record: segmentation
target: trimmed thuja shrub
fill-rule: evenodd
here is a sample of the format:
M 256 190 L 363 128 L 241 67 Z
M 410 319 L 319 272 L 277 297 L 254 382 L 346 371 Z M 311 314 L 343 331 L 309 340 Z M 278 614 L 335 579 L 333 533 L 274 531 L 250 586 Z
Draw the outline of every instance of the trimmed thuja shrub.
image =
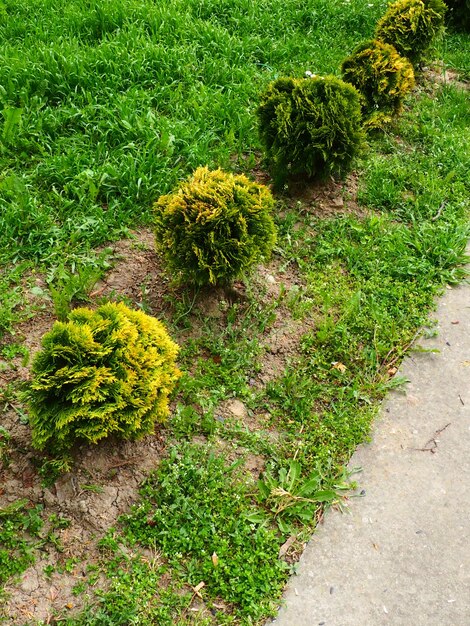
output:
M 198 286 L 224 284 L 241 275 L 254 264 L 269 257 L 276 240 L 276 231 L 271 213 L 275 202 L 267 187 L 252 182 L 243 175 L 235 175 L 218 170 L 212 171 L 206 168 L 198 168 L 190 179 L 182 184 L 174 193 L 160 197 L 155 206 L 155 228 L 157 248 L 164 258 L 168 268 L 179 282 L 187 282 Z
M 33 445 L 39 449 L 48 448 L 56 452 L 67 450 L 78 440 L 95 443 L 113 433 L 125 439 L 136 439 L 152 431 L 155 421 L 162 421 L 168 416 L 168 397 L 180 375 L 175 363 L 178 347 L 169 337 L 163 325 L 156 319 L 140 311 L 133 311 L 121 303 L 108 303 L 95 310 L 79 308 L 70 313 L 66 322 L 56 322 L 51 331 L 45 334 L 42 341 L 42 350 L 36 355 L 32 367 L 32 380 L 26 395 L 28 401 Z
M 333 173 L 346 173 L 349 169 L 353 158 L 359 150 L 363 137 L 361 126 L 361 109 L 359 95 L 354 87 L 333 76 L 317 77 L 299 79 L 288 77 L 280 78 L 270 84 L 261 98 L 258 114 L 260 136 L 265 148 L 268 165 L 276 182 L 281 184 L 291 175 L 305 175 L 309 177 L 318 177 Z
M 407 58 L 416 66 L 422 62 L 434 42 L 443 31 L 446 6 L 442 0 L 398 0 L 389 6 L 385 14 L 378 22 L 375 35 L 377 39 L 394 46 L 399 54 Z
M 342 71 L 344 80 L 352 84 L 361 94 L 364 115 L 369 124 L 378 123 L 389 120 L 389 116 L 400 112 L 404 97 L 414 88 L 414 73 L 413 68 L 409 60 L 399 55 L 393 46 L 376 40 L 363 42 L 342 64 Z

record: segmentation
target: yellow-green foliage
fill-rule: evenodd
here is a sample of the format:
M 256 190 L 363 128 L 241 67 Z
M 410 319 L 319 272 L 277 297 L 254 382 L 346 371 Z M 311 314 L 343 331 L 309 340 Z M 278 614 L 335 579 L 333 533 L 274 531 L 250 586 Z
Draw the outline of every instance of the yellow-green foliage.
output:
M 359 94 L 354 87 L 333 76 L 315 77 L 300 79 L 288 77 L 280 78 L 270 84 L 262 96 L 258 112 L 260 137 L 265 147 L 268 165 L 277 183 L 282 183 L 289 175 L 324 176 L 332 172 L 347 173 L 353 158 L 359 150 L 363 137 L 361 127 L 361 110 Z
M 178 347 L 169 337 L 162 323 L 140 311 L 133 311 L 121 303 L 108 303 L 95 310 L 80 307 L 71 312 L 66 322 L 56 322 L 51 331 L 45 334 L 42 341 L 42 350 L 36 355 L 32 367 L 32 380 L 27 395 L 33 444 L 37 449 L 67 450 L 77 439 L 95 443 L 111 434 L 127 439 L 136 439 L 152 431 L 155 421 L 163 421 L 168 415 L 168 397 L 180 375 L 175 363 Z
M 164 258 L 169 269 L 179 281 L 184 281 L 197 285 L 226 283 L 239 276 L 253 265 L 269 256 L 276 241 L 276 231 L 271 213 L 275 203 L 267 187 L 252 182 L 243 175 L 235 175 L 218 170 L 212 171 L 206 168 L 198 168 L 189 180 L 181 184 L 180 188 L 172 194 L 160 197 L 155 206 L 155 227 L 157 248 Z
M 413 68 L 409 60 L 399 55 L 393 46 L 376 40 L 363 42 L 342 64 L 343 79 L 355 86 L 362 96 L 363 111 L 366 120 L 379 116 L 400 113 L 404 97 L 413 89 L 415 83 Z
M 422 61 L 437 37 L 441 35 L 443 31 L 446 6 L 442 0 L 398 0 L 390 4 L 385 14 L 378 22 L 375 35 L 377 39 L 394 46 L 400 55 L 406 57 L 416 66 Z

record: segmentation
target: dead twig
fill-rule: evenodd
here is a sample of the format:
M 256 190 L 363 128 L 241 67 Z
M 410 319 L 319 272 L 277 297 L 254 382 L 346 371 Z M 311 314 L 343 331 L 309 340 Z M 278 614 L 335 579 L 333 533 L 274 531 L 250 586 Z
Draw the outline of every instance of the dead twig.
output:
M 182 612 L 181 617 L 185 617 L 190 610 L 195 610 L 191 608 L 194 601 L 196 597 L 202 601 L 203 601 L 203 597 L 200 592 L 205 586 L 205 582 L 201 581 L 199 584 L 194 587 L 190 587 L 193 593 L 189 602 Z
M 108 466 L 106 473 L 108 473 L 111 469 L 115 469 L 118 468 L 145 460 L 145 456 L 142 456 L 138 457 L 133 457 L 131 458 L 115 464 Z
M 431 218 L 431 221 L 436 221 L 440 216 L 447 203 L 446 201 L 443 201 L 441 204 L 437 213 L 434 217 Z
M 108 284 L 105 282 L 104 286 L 94 291 L 93 291 L 89 294 L 90 298 L 93 298 L 103 294 L 108 288 Z
M 437 437 L 452 424 L 448 423 L 440 429 L 435 432 L 433 437 L 427 441 L 423 448 L 414 448 L 414 450 L 419 451 L 423 451 L 430 452 L 434 454 L 438 446 L 439 440 L 435 438 Z
M 422 333 L 422 329 L 419 329 L 413 336 L 411 340 L 401 348 L 400 353 L 390 361 L 388 363 L 387 360 L 391 355 L 395 348 L 393 348 L 389 351 L 382 361 L 378 369 L 378 370 L 385 369 L 389 370 L 404 354 L 413 344 L 418 337 Z

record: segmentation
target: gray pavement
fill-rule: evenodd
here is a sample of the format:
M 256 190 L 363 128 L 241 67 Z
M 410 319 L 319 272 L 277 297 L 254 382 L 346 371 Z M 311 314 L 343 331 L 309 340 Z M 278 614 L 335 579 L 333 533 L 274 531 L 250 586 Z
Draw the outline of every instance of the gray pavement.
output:
M 351 499 L 348 513 L 331 511 L 308 545 L 301 560 L 298 575 L 292 577 L 285 594 L 285 604 L 272 626 L 470 626 L 470 286 L 463 285 L 446 291 L 435 315 L 439 321 L 437 337 L 417 342 L 423 347 L 439 349 L 439 353 L 413 353 L 405 360 L 399 372 L 410 380 L 404 391 L 390 394 L 375 425 L 372 442 L 359 448 L 351 461 L 351 466 L 361 466 L 363 470 L 357 477 L 359 488 L 365 490 L 365 497 Z

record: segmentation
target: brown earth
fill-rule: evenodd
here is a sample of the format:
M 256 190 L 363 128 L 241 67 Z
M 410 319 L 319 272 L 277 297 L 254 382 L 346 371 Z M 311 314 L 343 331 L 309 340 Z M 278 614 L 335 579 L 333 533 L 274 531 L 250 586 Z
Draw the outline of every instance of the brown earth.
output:
M 53 550 L 42 556 L 24 574 L 18 584 L 11 583 L 5 587 L 8 597 L 4 611 L 10 624 L 21 624 L 28 620 L 51 620 L 51 615 L 74 612 L 81 608 L 81 601 L 71 593 L 72 587 L 85 577 L 84 563 L 98 562 L 96 541 L 137 499 L 139 485 L 151 469 L 155 468 L 165 453 L 167 443 L 164 429 L 157 427 L 156 432 L 138 442 L 125 442 L 109 439 L 93 447 L 84 445 L 73 449 L 74 468 L 49 487 L 42 486 L 38 470 L 39 462 L 38 453 L 31 448 L 29 428 L 22 418 L 22 408 L 17 401 L 4 394 L 2 405 L 2 424 L 12 436 L 9 467 L 1 469 L 0 509 L 18 499 L 25 498 L 33 505 L 43 505 L 46 517 L 54 513 L 72 521 L 68 528 L 58 531 L 64 552 L 57 553 Z M 188 295 L 183 289 L 172 286 L 154 250 L 154 237 L 151 230 L 143 229 L 133 233 L 132 238 L 110 243 L 114 265 L 93 289 L 90 304 L 106 298 L 122 298 L 158 317 L 173 317 L 177 302 L 184 311 L 191 308 L 191 331 L 181 331 L 176 339 L 181 343 L 202 333 L 199 318 L 210 317 L 223 327 L 226 322 L 227 303 L 237 301 L 242 308 L 247 302 L 245 283 L 236 282 L 231 289 L 208 289 Z M 264 333 L 265 351 L 261 369 L 252 385 L 262 386 L 279 376 L 297 352 L 300 337 L 314 322 L 294 320 L 289 310 L 282 302 L 281 294 L 302 283 L 298 270 L 291 265 L 284 269 L 282 259 L 274 257 L 269 265 L 258 267 L 249 286 L 265 304 L 281 298 L 274 321 Z M 352 175 L 346 183 L 306 184 L 298 182 L 287 193 L 286 204 L 303 205 L 305 211 L 328 217 L 342 213 L 364 214 L 356 203 L 357 179 Z M 17 326 L 13 340 L 27 346 L 32 358 L 39 348 L 42 336 L 49 330 L 55 319 L 52 302 L 47 296 L 47 286 L 42 276 L 35 276 L 28 283 L 44 290 L 40 310 L 31 318 Z M 251 415 L 237 398 L 221 403 L 218 412 L 222 419 L 236 420 L 251 431 L 267 428 L 268 414 Z M 0 381 L 4 389 L 28 380 L 30 370 L 17 359 L 0 374 Z M 246 467 L 256 478 L 264 468 L 264 458 L 248 454 L 245 459 Z M 57 570 L 48 578 L 44 573 L 45 565 L 53 565 Z M 63 564 L 73 562 L 69 572 L 63 572 Z M 35 297 L 30 292 L 29 299 L 34 305 Z
M 28 379 L 29 371 L 17 357 L 11 364 L 0 362 L 0 398 L 1 424 L 11 436 L 10 463 L 0 468 L 0 510 L 12 502 L 24 498 L 33 505 L 42 504 L 47 518 L 53 513 L 71 520 L 69 528 L 57 531 L 63 546 L 63 552 L 41 553 L 34 566 L 29 568 L 19 581 L 6 585 L 7 598 L 5 606 L 0 609 L 0 618 L 12 626 L 39 620 L 49 623 L 53 616 L 78 612 L 83 602 L 72 594 L 72 587 L 85 577 L 84 564 L 100 561 L 95 541 L 137 500 L 139 484 L 164 456 L 168 442 L 165 430 L 158 426 L 155 433 L 137 442 L 122 442 L 111 438 L 92 447 L 84 445 L 73 449 L 74 468 L 49 487 L 43 487 L 38 473 L 39 457 L 31 447 L 29 428 L 24 422 L 21 406 L 9 391 Z M 183 289 L 173 287 L 154 250 L 154 236 L 149 228 L 133 232 L 132 238 L 110 243 L 114 265 L 91 292 L 91 306 L 102 298 L 123 298 L 154 316 L 173 319 L 176 311 L 190 312 L 192 330 L 181 330 L 175 339 L 180 343 L 203 334 L 200 318 L 211 317 L 223 328 L 226 322 L 227 302 L 237 301 L 244 307 L 247 285 L 237 281 L 230 290 L 208 289 L 189 294 Z M 253 385 L 261 387 L 278 377 L 297 354 L 301 336 L 315 325 L 315 319 L 295 320 L 282 299 L 293 287 L 302 287 L 302 279 L 295 265 L 284 267 L 282 259 L 275 256 L 268 265 L 258 267 L 250 279 L 250 288 L 263 303 L 279 300 L 275 319 L 263 335 L 264 352 L 261 370 L 253 380 Z M 313 216 L 327 218 L 342 214 L 367 215 L 357 202 L 358 176 L 352 173 L 343 183 L 331 179 L 324 183 L 293 182 L 280 199 L 286 204 Z M 23 343 L 33 356 L 40 346 L 41 337 L 49 330 L 55 319 L 51 300 L 45 296 L 41 298 L 39 312 L 16 327 L 14 337 L 5 337 L 6 342 Z M 221 404 L 218 411 L 222 419 L 235 420 L 250 431 L 266 430 L 269 416 L 265 414 L 254 415 L 248 412 L 241 401 L 235 398 Z M 256 477 L 264 468 L 264 458 L 248 454 L 245 467 Z M 27 281 L 48 291 L 43 277 L 36 276 Z M 258 169 L 251 173 L 262 182 L 270 182 L 265 174 Z M 46 565 L 53 565 L 57 570 L 48 578 L 43 571 Z M 30 293 L 27 299 L 38 304 L 38 298 Z M 432 80 L 441 80 L 438 76 L 431 75 Z M 73 564 L 64 571 L 66 562 Z M 447 73 L 448 80 L 456 79 Z

